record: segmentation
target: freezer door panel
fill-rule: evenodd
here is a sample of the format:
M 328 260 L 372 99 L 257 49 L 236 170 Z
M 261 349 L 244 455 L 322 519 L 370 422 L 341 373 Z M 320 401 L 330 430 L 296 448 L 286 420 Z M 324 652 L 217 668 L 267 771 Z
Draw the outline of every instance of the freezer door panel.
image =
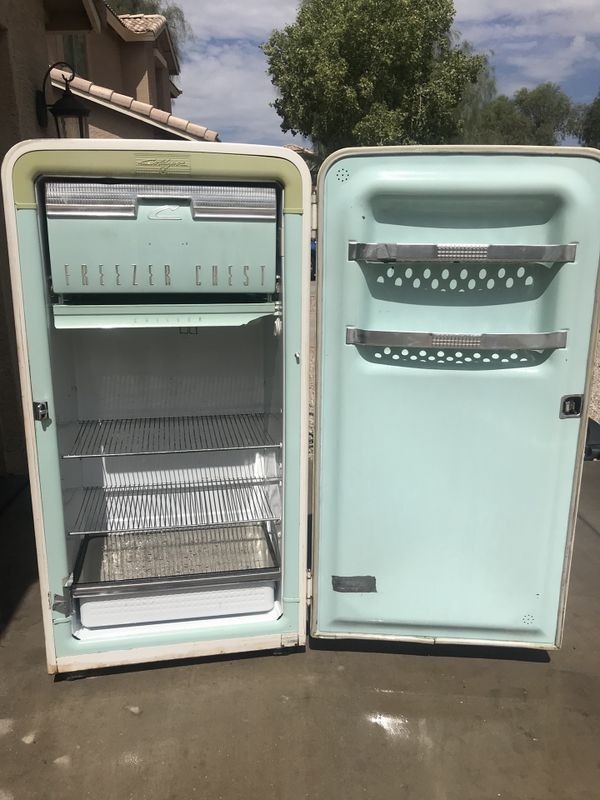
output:
M 580 466 L 580 442 L 600 250 L 596 211 L 600 185 L 600 163 L 588 155 L 552 155 L 546 151 L 451 154 L 428 150 L 348 153 L 328 163 L 321 175 L 320 260 L 315 507 L 316 582 L 313 633 L 333 637 L 363 636 L 552 646 L 558 642 L 570 552 L 572 520 Z

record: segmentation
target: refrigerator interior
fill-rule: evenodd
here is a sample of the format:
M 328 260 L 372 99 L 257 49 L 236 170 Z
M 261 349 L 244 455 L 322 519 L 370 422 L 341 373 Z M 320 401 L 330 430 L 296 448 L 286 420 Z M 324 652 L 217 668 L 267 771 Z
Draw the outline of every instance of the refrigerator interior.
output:
M 53 330 L 51 346 L 55 405 L 58 426 L 66 543 L 72 575 L 72 629 L 75 636 L 84 637 L 137 626 L 197 620 L 207 624 L 215 618 L 278 614 L 281 581 L 282 523 L 282 340 L 272 314 L 246 325 L 220 327 Z

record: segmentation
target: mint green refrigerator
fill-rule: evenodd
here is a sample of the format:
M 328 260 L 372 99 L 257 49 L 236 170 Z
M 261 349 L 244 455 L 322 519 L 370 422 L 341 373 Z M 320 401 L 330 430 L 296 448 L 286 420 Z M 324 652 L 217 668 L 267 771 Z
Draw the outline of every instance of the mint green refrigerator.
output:
M 41 141 L 20 143 L 6 156 L 2 173 L 48 668 L 60 672 L 189 657 L 305 646 L 307 636 L 556 648 L 562 639 L 593 353 L 600 236 L 595 217 L 600 188 L 600 154 L 592 150 L 500 148 L 384 148 L 340 151 L 324 162 L 316 188 L 302 159 L 287 148 L 150 141 Z M 317 284 L 310 283 L 310 236 L 318 240 Z

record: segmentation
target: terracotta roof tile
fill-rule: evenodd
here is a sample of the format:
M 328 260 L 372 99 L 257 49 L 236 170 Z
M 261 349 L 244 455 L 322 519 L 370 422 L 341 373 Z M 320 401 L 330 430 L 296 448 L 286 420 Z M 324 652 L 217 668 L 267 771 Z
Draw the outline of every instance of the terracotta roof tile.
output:
M 176 116 L 154 106 L 116 92 L 108 87 L 103 87 L 76 76 L 70 84 L 71 89 L 80 96 L 91 101 L 100 101 L 113 107 L 119 113 L 129 112 L 146 121 L 159 123 L 179 135 L 185 134 L 190 138 L 207 141 L 219 141 L 218 133 L 205 127 Z M 51 75 L 52 83 L 58 89 L 64 88 L 64 81 L 61 70 L 53 69 Z
M 135 33 L 150 33 L 157 37 L 166 25 L 166 19 L 163 15 L 157 14 L 123 14 L 118 16 L 121 22 L 130 30 Z

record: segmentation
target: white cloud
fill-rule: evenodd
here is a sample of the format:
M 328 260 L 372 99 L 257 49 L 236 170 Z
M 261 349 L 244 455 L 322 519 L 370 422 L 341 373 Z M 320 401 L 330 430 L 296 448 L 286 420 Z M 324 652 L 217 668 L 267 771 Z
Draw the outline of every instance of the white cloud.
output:
M 174 113 L 218 131 L 223 141 L 243 141 L 275 144 L 292 141 L 291 135 L 284 135 L 279 126 L 279 118 L 269 103 L 274 97 L 274 91 L 266 72 L 266 63 L 263 55 L 256 44 L 249 42 L 237 43 L 208 44 L 189 53 L 189 59 L 184 63 L 181 79 L 184 92 L 176 104 Z
M 198 2 L 198 0 L 178 0 L 198 40 L 203 41 L 210 39 L 249 39 L 261 42 L 267 39 L 273 29 L 289 24 L 295 19 L 298 0 L 217 0 L 217 2 Z

